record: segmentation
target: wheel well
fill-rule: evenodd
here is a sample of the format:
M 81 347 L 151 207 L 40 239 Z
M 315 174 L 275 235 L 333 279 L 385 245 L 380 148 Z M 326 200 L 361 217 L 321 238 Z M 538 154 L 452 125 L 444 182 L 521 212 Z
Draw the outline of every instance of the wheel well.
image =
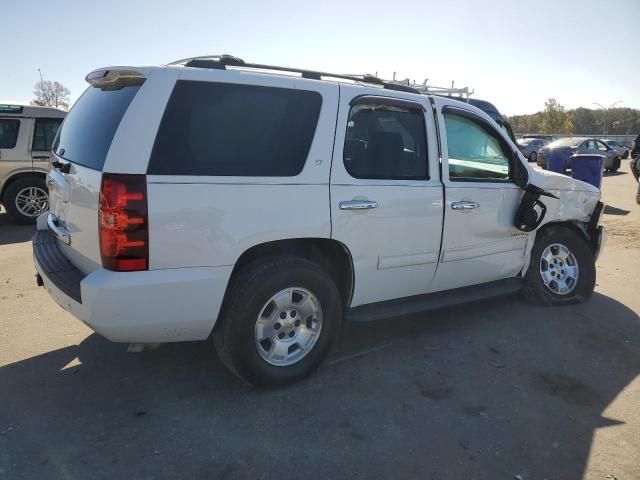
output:
M 553 227 L 563 227 L 571 230 L 578 234 L 590 247 L 595 254 L 596 246 L 593 241 L 590 237 L 586 230 L 582 228 L 574 221 L 562 221 L 560 222 L 551 222 L 544 225 L 539 231 L 539 232 L 548 228 Z M 586 223 L 585 226 L 586 229 Z
M 307 259 L 316 263 L 326 270 L 333 279 L 338 289 L 345 309 L 350 303 L 353 290 L 354 276 L 352 259 L 350 253 L 345 245 L 335 240 L 316 238 L 304 238 L 300 239 L 291 239 L 269 242 L 257 245 L 245 251 L 238 259 L 231 274 L 231 280 L 239 270 L 258 259 L 273 255 L 292 255 Z
M 44 179 L 46 178 L 46 174 L 38 172 L 30 171 L 25 172 L 21 172 L 14 175 L 5 181 L 0 192 L 0 202 L 4 200 L 4 195 L 7 189 L 11 184 L 20 179 L 30 177 L 34 177 Z

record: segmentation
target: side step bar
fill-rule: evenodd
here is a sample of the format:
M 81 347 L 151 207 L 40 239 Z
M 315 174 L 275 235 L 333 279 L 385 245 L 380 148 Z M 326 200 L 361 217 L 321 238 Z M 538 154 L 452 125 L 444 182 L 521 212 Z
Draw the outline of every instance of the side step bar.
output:
M 509 278 L 488 283 L 460 288 L 447 291 L 419 295 L 364 305 L 347 310 L 345 318 L 350 321 L 364 322 L 411 315 L 427 311 L 475 301 L 517 293 L 522 288 L 522 278 Z

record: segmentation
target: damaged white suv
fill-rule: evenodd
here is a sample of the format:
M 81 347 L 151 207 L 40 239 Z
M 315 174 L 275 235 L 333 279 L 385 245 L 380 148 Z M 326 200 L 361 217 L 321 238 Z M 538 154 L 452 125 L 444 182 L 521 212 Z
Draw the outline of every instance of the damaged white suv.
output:
M 605 233 L 598 224 L 602 206 L 599 189 L 564 176 L 534 170 L 493 120 L 477 108 L 450 98 L 423 95 L 407 87 L 385 83 L 373 77 L 353 77 L 247 63 L 232 56 L 194 58 L 158 67 L 111 67 L 94 71 L 86 77 L 90 85 L 68 115 L 53 146 L 53 167 L 47 180 L 50 191 L 50 212 L 40 217 L 33 245 L 38 280 L 58 303 L 104 337 L 117 342 L 146 343 L 202 340 L 211 337 L 225 365 L 254 386 L 280 384 L 302 379 L 321 364 L 339 332 L 342 319 L 365 320 L 416 313 L 431 308 L 523 290 L 527 299 L 550 305 L 587 300 L 595 287 L 595 262 Z

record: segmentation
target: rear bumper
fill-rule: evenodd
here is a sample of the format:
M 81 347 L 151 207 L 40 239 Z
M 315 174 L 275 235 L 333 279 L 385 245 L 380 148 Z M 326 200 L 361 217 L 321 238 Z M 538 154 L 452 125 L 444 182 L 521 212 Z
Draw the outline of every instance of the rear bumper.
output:
M 229 266 L 157 270 L 134 272 L 116 272 L 99 269 L 85 276 L 65 259 L 48 230 L 39 230 L 34 237 L 33 246 L 35 267 L 46 289 L 57 303 L 99 334 L 112 341 L 132 343 L 157 343 L 206 339 L 213 328 L 219 313 L 228 280 L 233 267 Z

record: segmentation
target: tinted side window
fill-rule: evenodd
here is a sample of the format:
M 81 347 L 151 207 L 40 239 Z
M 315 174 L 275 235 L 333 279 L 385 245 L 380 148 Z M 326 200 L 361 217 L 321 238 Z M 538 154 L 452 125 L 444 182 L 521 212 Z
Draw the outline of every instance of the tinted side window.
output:
M 368 179 L 395 179 L 400 180 L 427 179 L 427 146 L 424 116 L 421 110 L 389 105 L 357 104 L 352 107 L 349 114 L 344 149 L 344 164 L 348 173 L 355 178 Z
M 63 119 L 57 119 L 35 118 L 35 126 L 32 146 L 32 150 L 41 151 L 50 150 L 54 139 L 61 123 Z
M 17 140 L 20 124 L 20 120 L 16 119 L 0 119 L 0 148 L 7 149 L 12 149 L 16 146 Z
M 97 170 L 102 170 L 107 154 L 116 131 L 129 105 L 140 87 L 136 86 L 128 86 L 115 90 L 104 90 L 90 86 L 75 104 L 67 116 L 54 143 L 53 148 L 56 154 L 69 161 Z
M 192 81 L 178 81 L 170 98 L 157 135 L 148 170 L 148 174 L 173 175 L 243 176 L 296 176 L 302 171 L 312 143 L 321 107 L 322 97 L 318 92 L 271 87 Z
M 510 157 L 509 150 L 496 132 L 483 123 L 464 116 L 446 113 L 445 122 L 448 150 L 449 178 L 453 181 L 460 181 L 505 180 L 509 178 L 510 170 Z

